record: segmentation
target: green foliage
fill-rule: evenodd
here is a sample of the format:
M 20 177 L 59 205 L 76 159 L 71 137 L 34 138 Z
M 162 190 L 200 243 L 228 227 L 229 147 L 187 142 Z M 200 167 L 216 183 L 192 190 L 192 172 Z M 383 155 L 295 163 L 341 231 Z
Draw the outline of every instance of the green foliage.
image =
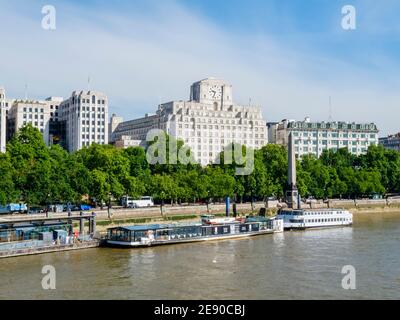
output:
M 23 201 L 31 205 L 43 205 L 52 203 L 81 202 L 85 199 L 96 200 L 97 203 L 108 202 L 110 198 L 118 199 L 125 194 L 135 198 L 145 195 L 151 195 L 158 203 L 173 202 L 221 201 L 227 196 L 236 197 L 238 201 L 245 199 L 264 199 L 271 196 L 281 198 L 284 194 L 287 182 L 287 150 L 282 146 L 270 144 L 254 151 L 253 171 L 246 175 L 238 175 L 236 169 L 245 167 L 248 162 L 238 163 L 232 154 L 231 161 L 226 161 L 221 153 L 219 164 L 202 167 L 198 164 L 170 163 L 169 145 L 163 152 L 168 162 L 164 164 L 151 164 L 146 157 L 146 152 L 143 148 L 135 147 L 123 150 L 107 145 L 94 144 L 72 154 L 68 153 L 59 146 L 48 147 L 44 144 L 41 133 L 36 129 L 29 125 L 20 129 L 13 139 L 8 143 L 6 154 L 0 154 L 0 204 Z M 351 154 L 345 149 L 325 151 L 319 159 L 312 156 L 304 156 L 297 164 L 297 181 L 301 196 L 313 196 L 317 198 L 369 196 L 374 193 L 398 193 L 400 189 L 400 152 L 383 149 L 381 146 L 371 146 L 366 154 L 358 157 Z M 166 135 L 165 139 L 167 143 L 176 144 L 176 152 L 189 152 L 182 142 Z M 233 145 L 245 155 L 251 154 L 253 150 L 247 150 L 245 146 Z

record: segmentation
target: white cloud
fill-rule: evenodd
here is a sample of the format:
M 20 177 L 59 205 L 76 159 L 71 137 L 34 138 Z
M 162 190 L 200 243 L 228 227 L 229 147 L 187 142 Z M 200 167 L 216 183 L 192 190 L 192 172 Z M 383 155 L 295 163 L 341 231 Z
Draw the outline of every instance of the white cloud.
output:
M 2 24 L 10 27 L 0 29 L 2 44 L 0 51 L 0 83 L 7 87 L 9 95 L 23 95 L 24 85 L 28 82 L 30 95 L 38 98 L 51 95 L 68 95 L 73 90 L 87 87 L 87 76 L 91 76 L 91 87 L 109 94 L 112 112 L 116 112 L 128 118 L 138 117 L 147 112 L 154 112 L 158 103 L 178 99 L 188 99 L 190 83 L 209 76 L 221 77 L 234 85 L 234 97 L 237 102 L 247 104 L 250 96 L 253 102 L 262 105 L 267 121 L 308 116 L 320 120 L 327 120 L 329 111 L 328 100 L 332 95 L 333 115 L 337 120 L 375 122 L 384 129 L 382 133 L 398 131 L 399 127 L 393 114 L 397 111 L 398 95 L 386 89 L 384 81 L 373 77 L 374 73 L 367 68 L 357 67 L 349 62 L 337 60 L 300 45 L 301 38 L 295 36 L 288 44 L 264 34 L 236 34 L 223 30 L 204 18 L 172 2 L 167 5 L 158 2 L 152 4 L 148 10 L 127 8 L 127 11 L 101 9 L 94 11 L 71 5 L 57 5 L 57 31 L 45 31 L 40 28 L 40 7 L 31 5 L 28 9 L 10 5 L 3 7 L 0 13 Z M 386 57 L 377 55 L 372 58 L 378 63 Z M 297 41 L 301 50 L 295 51 Z

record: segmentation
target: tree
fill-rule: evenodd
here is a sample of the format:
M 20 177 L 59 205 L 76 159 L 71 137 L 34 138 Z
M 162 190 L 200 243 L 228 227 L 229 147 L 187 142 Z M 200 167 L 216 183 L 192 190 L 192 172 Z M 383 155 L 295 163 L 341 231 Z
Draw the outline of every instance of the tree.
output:
M 287 169 L 288 171 L 287 150 L 283 146 L 272 144 L 268 144 L 260 149 L 258 152 L 260 152 L 262 161 L 266 170 L 266 180 L 268 184 L 269 188 L 269 193 L 278 197 L 283 197 L 284 193 L 287 183 Z
M 15 173 L 9 157 L 9 153 L 5 154 L 0 154 L 0 178 L 1 176 L 0 183 L 0 205 L 5 205 L 12 202 L 17 201 L 19 197 L 19 193 L 16 189 L 14 184 L 13 177 Z
M 163 211 L 164 201 L 170 199 L 174 199 L 176 196 L 176 187 L 177 187 L 174 181 L 170 176 L 165 174 L 161 175 L 160 174 L 156 174 L 152 176 L 151 181 L 151 188 L 150 188 L 153 198 L 161 202 L 161 212 L 163 215 Z
M 91 178 L 96 180 L 91 182 L 89 189 L 89 195 L 97 200 L 104 200 L 110 198 L 104 196 L 103 191 L 105 190 L 115 198 L 118 199 L 126 193 L 127 191 L 132 192 L 133 184 L 136 182 L 129 178 L 130 164 L 128 159 L 124 154 L 122 150 L 113 147 L 109 145 L 103 145 L 93 144 L 89 147 L 78 151 L 76 155 L 78 161 L 82 163 L 91 173 Z M 102 183 L 101 187 L 96 186 L 95 181 Z M 135 187 L 135 190 L 140 190 L 140 187 Z
M 12 167 L 14 168 L 13 175 L 14 186 L 19 192 L 21 200 L 30 204 L 44 204 L 49 202 L 51 198 L 54 189 L 53 185 L 54 183 L 51 179 L 51 161 L 49 151 L 43 140 L 42 136 L 38 129 L 33 128 L 30 124 L 21 128 L 7 145 L 7 152 L 10 158 Z

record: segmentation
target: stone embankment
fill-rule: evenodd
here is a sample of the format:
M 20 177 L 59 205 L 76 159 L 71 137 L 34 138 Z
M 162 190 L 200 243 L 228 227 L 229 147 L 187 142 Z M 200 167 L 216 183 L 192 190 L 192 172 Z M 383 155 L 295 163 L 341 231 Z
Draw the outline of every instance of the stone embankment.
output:
M 179 219 L 179 216 L 199 216 L 203 214 L 220 214 L 225 212 L 225 204 L 221 203 L 210 204 L 208 211 L 206 205 L 174 205 L 176 206 L 167 205 L 163 207 L 162 214 L 159 206 L 132 209 L 112 208 L 109 213 L 107 210 L 95 210 L 97 222 L 115 220 L 122 220 L 148 218 L 153 220 L 162 219 Z M 353 200 L 344 200 L 334 199 L 327 201 L 318 200 L 311 203 L 302 203 L 302 208 L 342 208 L 351 210 L 352 212 L 395 211 L 400 211 L 400 199 L 387 199 L 373 200 L 369 199 Z M 264 207 L 269 214 L 273 214 L 281 207 L 286 205 L 277 201 L 269 201 L 266 203 L 262 202 L 250 203 L 237 203 L 236 206 L 238 214 L 258 213 Z M 67 213 L 53 213 L 51 217 L 62 217 L 67 216 Z M 43 214 L 28 216 L 31 218 L 40 218 L 46 216 Z M 11 217 L 9 215 L 7 219 L 22 217 L 27 217 L 27 215 L 15 215 Z M 234 212 L 232 203 L 230 207 L 230 213 Z

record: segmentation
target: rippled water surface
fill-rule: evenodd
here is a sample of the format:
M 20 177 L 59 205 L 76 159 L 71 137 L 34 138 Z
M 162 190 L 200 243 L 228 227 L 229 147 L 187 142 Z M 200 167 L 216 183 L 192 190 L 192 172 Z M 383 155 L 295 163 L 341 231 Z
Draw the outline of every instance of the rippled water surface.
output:
M 389 299 L 400 299 L 400 214 L 387 214 L 357 214 L 353 228 L 343 228 L 305 231 L 254 237 L 250 239 L 230 240 L 217 242 L 188 244 L 140 249 L 116 249 L 102 248 L 5 259 L 0 260 L 0 299 L 206 299 Z M 341 284 L 343 276 L 341 272 L 343 265 L 353 265 L 356 270 L 356 290 L 343 290 Z M 45 265 L 53 265 L 56 270 L 56 290 L 43 290 L 41 268 Z

